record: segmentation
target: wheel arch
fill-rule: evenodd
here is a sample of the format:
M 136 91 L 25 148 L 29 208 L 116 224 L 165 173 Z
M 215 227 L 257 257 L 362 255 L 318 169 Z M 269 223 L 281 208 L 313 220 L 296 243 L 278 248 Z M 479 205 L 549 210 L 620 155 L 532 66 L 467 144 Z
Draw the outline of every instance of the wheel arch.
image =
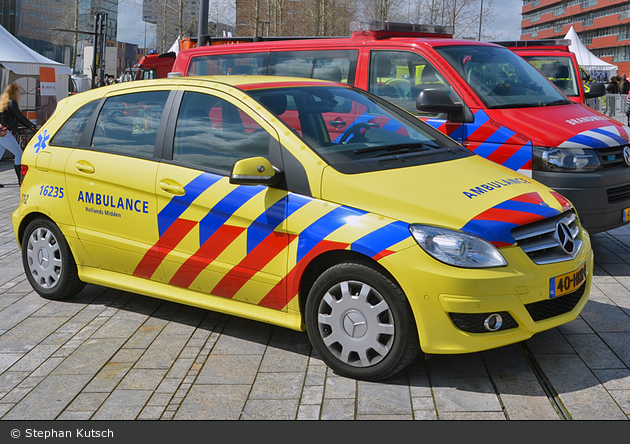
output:
M 320 254 L 311 260 L 306 267 L 301 275 L 298 290 L 299 305 L 302 316 L 304 315 L 306 300 L 312 286 L 320 275 L 329 268 L 338 264 L 348 262 L 354 262 L 364 264 L 373 267 L 384 274 L 402 289 L 400 284 L 390 271 L 377 261 L 367 255 L 351 250 L 332 250 Z
M 22 243 L 25 231 L 29 224 L 34 220 L 40 218 L 46 219 L 53 223 L 59 227 L 59 225 L 47 215 L 45 213 L 34 211 L 24 216 L 20 223 L 18 228 L 17 239 L 19 247 L 22 248 Z

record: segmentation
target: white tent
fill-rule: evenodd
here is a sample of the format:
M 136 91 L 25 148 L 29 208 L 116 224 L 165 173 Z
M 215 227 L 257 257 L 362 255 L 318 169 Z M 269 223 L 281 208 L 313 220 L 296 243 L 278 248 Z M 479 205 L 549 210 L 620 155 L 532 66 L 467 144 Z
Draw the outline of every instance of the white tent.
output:
M 580 66 L 588 71 L 614 71 L 619 70 L 617 66 L 604 61 L 597 57 L 587 49 L 579 37 L 573 26 L 572 26 L 565 37 L 565 39 L 569 39 L 571 43 L 569 46 L 569 50 L 576 55 L 577 60 Z
M 68 81 L 71 71 L 69 67 L 45 57 L 32 50 L 21 42 L 0 25 L 0 69 L 1 73 L 0 82 L 0 87 L 2 90 L 11 82 L 16 82 L 26 91 L 36 91 L 37 88 L 31 85 L 35 83 L 35 80 L 39 81 L 40 72 L 40 68 L 54 68 L 55 72 L 55 78 L 54 87 L 57 100 L 67 97 L 68 93 Z M 31 103 L 26 103 L 24 107 L 20 102 L 22 108 L 32 108 Z

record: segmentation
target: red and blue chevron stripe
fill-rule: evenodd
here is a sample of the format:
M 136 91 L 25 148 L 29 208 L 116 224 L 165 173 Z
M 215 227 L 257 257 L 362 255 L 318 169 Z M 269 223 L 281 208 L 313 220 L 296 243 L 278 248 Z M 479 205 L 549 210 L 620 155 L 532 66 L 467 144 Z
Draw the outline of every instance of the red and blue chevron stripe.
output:
M 517 227 L 558 215 L 560 211 L 547 205 L 539 194 L 535 192 L 521 195 L 503 202 L 479 214 L 460 229 L 465 232 L 479 236 L 489 241 L 498 247 L 502 247 L 514 245 L 515 241 L 511 234 L 512 230 Z M 552 193 L 565 211 L 571 208 L 569 202 L 558 193 Z

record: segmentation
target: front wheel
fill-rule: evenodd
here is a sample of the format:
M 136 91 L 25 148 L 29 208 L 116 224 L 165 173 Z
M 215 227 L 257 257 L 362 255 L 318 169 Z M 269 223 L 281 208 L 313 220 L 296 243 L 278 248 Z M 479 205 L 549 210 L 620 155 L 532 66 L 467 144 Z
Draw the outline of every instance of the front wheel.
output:
M 310 341 L 317 352 L 336 373 L 353 378 L 376 381 L 388 378 L 407 366 L 419 352 L 419 341 L 412 311 L 402 289 L 386 275 L 372 266 L 359 263 L 343 263 L 334 266 L 324 272 L 314 283 L 307 298 L 305 310 L 305 320 Z
M 47 299 L 60 300 L 74 295 L 82 290 L 86 284 L 78 279 L 77 267 L 67 242 L 58 227 L 50 220 L 41 218 L 33 221 L 26 228 L 22 243 L 22 256 L 25 273 L 31 285 L 38 294 Z

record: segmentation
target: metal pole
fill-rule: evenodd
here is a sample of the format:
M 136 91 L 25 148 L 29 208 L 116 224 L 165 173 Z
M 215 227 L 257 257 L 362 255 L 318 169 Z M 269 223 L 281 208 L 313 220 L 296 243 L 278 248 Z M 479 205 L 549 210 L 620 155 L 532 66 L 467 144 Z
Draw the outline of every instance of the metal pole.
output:
M 480 16 L 479 21 L 479 29 L 478 40 L 481 41 L 482 31 L 483 10 L 483 0 L 481 0 Z
M 208 26 L 209 4 L 209 0 L 200 0 L 199 14 L 198 33 L 198 44 L 200 45 L 202 41 L 202 36 L 208 34 Z
M 104 85 L 105 68 L 105 64 L 106 56 L 105 58 L 106 46 L 106 42 L 107 24 L 108 14 L 101 14 L 101 45 L 100 68 L 100 75 L 101 81 Z
M 95 13 L 94 22 L 94 31 L 93 52 L 93 56 L 91 74 L 92 88 L 95 88 L 95 82 L 97 62 L 98 35 L 99 15 Z

